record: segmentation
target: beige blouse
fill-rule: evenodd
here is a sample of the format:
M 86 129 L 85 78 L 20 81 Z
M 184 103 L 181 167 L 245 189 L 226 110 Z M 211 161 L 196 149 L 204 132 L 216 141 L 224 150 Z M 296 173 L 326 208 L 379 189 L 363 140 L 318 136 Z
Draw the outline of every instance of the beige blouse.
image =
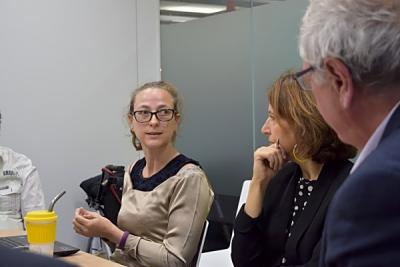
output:
M 129 172 L 125 172 L 122 203 L 118 218 L 118 226 L 123 230 L 130 232 L 124 250 L 117 249 L 112 256 L 112 260 L 130 267 L 154 267 L 177 266 L 189 266 L 196 252 L 203 226 L 212 203 L 214 194 L 211 189 L 205 174 L 197 165 L 187 164 L 180 169 L 176 175 L 169 178 L 151 191 L 146 192 L 132 189 L 132 182 Z

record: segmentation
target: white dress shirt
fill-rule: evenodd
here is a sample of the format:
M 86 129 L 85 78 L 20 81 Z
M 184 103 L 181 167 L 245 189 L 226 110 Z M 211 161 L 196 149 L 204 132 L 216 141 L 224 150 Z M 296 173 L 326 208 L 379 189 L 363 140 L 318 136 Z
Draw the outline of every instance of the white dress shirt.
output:
M 38 172 L 36 168 L 32 164 L 31 160 L 24 155 L 15 152 L 9 148 L 0 146 L 0 229 L 24 229 L 23 222 L 23 218 L 28 211 L 44 209 L 45 208 L 44 197 Z

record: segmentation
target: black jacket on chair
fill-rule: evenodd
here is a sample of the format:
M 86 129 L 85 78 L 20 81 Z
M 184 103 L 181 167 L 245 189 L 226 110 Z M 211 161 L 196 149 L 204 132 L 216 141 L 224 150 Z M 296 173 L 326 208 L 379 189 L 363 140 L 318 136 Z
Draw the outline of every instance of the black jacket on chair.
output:
M 281 266 L 282 256 L 286 258 L 285 266 L 318 266 L 321 237 L 327 210 L 330 202 L 337 189 L 348 175 L 352 165 L 351 161 L 346 161 L 329 162 L 324 165 L 313 191 L 307 202 L 307 206 L 297 220 L 291 231 L 291 237 L 287 238 L 288 228 L 293 210 L 293 202 L 298 180 L 301 175 L 300 167 L 292 161 L 282 168 L 271 181 L 266 191 L 261 215 L 254 220 L 244 212 L 244 204 L 239 213 L 235 222 L 231 256 L 235 267 L 257 267 L 266 266 L 270 267 Z

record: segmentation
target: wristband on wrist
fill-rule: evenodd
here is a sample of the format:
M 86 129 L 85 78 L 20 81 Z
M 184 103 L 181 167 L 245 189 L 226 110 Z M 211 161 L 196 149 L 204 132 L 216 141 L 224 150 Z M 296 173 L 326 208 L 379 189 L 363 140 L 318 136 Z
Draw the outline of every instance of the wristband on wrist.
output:
M 124 232 L 118 244 L 118 248 L 122 250 L 124 250 L 127 239 L 129 235 L 129 232 L 128 231 L 124 231 Z

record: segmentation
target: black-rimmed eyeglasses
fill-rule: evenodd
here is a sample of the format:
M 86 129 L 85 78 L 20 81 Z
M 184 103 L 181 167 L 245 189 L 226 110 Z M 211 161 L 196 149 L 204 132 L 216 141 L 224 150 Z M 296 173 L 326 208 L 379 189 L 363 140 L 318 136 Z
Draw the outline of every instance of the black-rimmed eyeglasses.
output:
M 316 69 L 312 66 L 311 66 L 307 68 L 294 74 L 294 77 L 297 82 L 303 91 L 304 90 L 311 90 L 311 87 L 308 81 L 308 80 L 305 79 L 305 74 L 309 73 L 310 72 L 315 70 Z
M 172 120 L 172 119 L 176 113 L 177 112 L 173 109 L 160 109 L 160 110 L 153 112 L 146 110 L 140 110 L 134 111 L 131 113 L 134 117 L 137 122 L 141 123 L 150 122 L 152 118 L 154 114 L 155 116 L 159 121 L 164 122 Z

